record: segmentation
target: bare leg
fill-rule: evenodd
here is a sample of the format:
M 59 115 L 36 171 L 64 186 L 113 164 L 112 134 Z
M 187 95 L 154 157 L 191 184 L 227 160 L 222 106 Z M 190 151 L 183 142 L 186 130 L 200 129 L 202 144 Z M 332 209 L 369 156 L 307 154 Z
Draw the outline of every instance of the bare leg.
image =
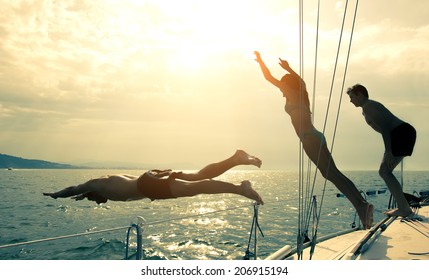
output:
M 362 196 L 352 181 L 339 171 L 332 159 L 331 165 L 328 171 L 327 178 L 330 181 L 347 197 L 352 204 L 356 210 L 362 223 L 364 229 L 367 229 L 371 227 L 373 222 L 373 213 L 374 209 L 373 205 L 368 203 Z
M 390 191 L 392 195 L 395 199 L 398 206 L 398 208 L 385 212 L 386 215 L 391 216 L 400 216 L 405 217 L 413 213 L 403 193 L 402 187 L 401 185 L 393 173 L 394 168 L 402 161 L 402 157 L 398 157 L 390 161 L 390 166 L 384 158 L 379 170 L 380 177 L 382 177 Z
M 173 196 L 178 197 L 189 197 L 201 194 L 212 194 L 229 193 L 241 195 L 250 199 L 255 200 L 258 204 L 263 204 L 262 198 L 260 196 L 251 186 L 251 183 L 248 181 L 244 181 L 239 185 L 235 185 L 231 183 L 215 180 L 204 180 L 191 182 L 187 182 L 178 180 L 173 180 L 175 181 L 171 181 L 170 186 Z
M 89 190 L 85 184 L 81 184 L 83 185 L 75 186 L 71 186 L 57 192 L 53 193 L 43 193 L 43 195 L 48 196 L 49 196 L 55 199 L 59 198 L 63 198 L 80 195 L 89 191 Z
M 335 185 L 350 201 L 356 210 L 363 225 L 364 229 L 371 228 L 373 221 L 373 205 L 368 203 L 362 196 L 352 181 L 339 171 L 336 166 L 331 154 L 327 148 L 326 144 L 322 144 L 319 157 L 319 152 L 320 140 L 313 136 L 312 139 L 308 139 L 304 145 L 305 150 L 312 161 L 316 164 L 322 175 Z
M 241 165 L 252 165 L 260 167 L 262 163 L 260 159 L 256 157 L 249 155 L 245 151 L 241 150 L 237 150 L 232 156 L 222 161 L 215 163 L 210 164 L 200 170 L 196 173 L 173 173 L 172 177 L 179 179 L 187 181 L 197 181 L 207 179 L 211 179 L 216 177 L 222 174 L 228 170 L 236 166 Z

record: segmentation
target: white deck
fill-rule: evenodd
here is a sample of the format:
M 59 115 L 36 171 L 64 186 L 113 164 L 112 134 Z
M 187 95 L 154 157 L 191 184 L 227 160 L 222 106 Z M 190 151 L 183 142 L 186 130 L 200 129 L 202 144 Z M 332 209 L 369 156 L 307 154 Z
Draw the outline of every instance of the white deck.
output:
M 315 260 L 429 260 L 429 206 L 420 208 L 417 216 L 423 220 L 412 220 L 404 221 L 400 218 L 387 218 L 383 223 L 379 223 L 369 230 L 360 230 L 338 236 L 327 240 L 317 244 L 312 259 Z M 305 249 L 303 255 L 302 259 L 309 259 L 309 249 Z M 296 254 L 286 259 L 297 259 Z

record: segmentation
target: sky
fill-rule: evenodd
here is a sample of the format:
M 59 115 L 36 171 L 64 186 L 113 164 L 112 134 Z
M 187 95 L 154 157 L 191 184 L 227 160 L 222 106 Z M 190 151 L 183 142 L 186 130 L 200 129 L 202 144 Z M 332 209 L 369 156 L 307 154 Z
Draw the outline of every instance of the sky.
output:
M 305 78 L 312 102 L 315 126 L 321 131 L 326 124 L 325 136 L 340 170 L 377 170 L 384 151 L 381 135 L 372 130 L 365 122 L 360 109 L 353 106 L 344 92 L 346 88 L 356 83 L 366 85 L 371 98 L 382 103 L 401 119 L 410 123 L 417 129 L 418 137 L 413 156 L 405 159 L 404 168 L 411 170 L 429 170 L 428 126 L 426 118 L 429 105 L 429 0 L 384 0 L 359 2 L 344 86 L 343 79 L 356 1 L 321 1 L 318 29 L 317 24 L 317 1 L 304 1 L 301 21 L 299 1 L 249 0 L 202 1 L 198 0 L 94 0 L 57 1 L 51 0 L 23 1 L 0 0 L 0 153 L 22 157 L 68 163 L 121 162 L 131 163 L 140 168 L 194 169 L 225 158 L 239 148 L 262 159 L 264 169 L 298 170 L 299 142 L 284 108 L 284 99 L 281 93 L 264 79 L 252 51 L 258 50 L 274 76 L 280 78 L 284 73 L 277 63 L 280 56 Z M 339 43 L 344 12 L 347 11 L 340 48 Z M 335 138 L 333 132 L 337 122 Z

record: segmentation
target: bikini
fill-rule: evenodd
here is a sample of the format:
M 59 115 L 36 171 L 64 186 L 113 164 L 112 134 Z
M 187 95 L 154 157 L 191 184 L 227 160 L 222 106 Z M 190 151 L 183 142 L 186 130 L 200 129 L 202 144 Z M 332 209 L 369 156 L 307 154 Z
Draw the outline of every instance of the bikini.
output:
M 167 178 L 160 178 L 150 174 L 150 170 L 139 177 L 137 181 L 137 187 L 140 192 L 146 197 L 152 200 L 166 199 L 177 198 L 171 194 L 171 190 L 169 184 L 171 179 Z
M 302 142 L 308 137 L 311 136 L 318 138 L 321 142 L 321 144 L 325 144 L 326 143 L 326 139 L 324 135 L 319 131 L 312 126 L 313 127 L 309 130 L 302 132 L 300 138 Z M 311 113 L 308 107 L 308 106 L 303 105 L 302 107 L 300 104 L 294 104 L 286 103 L 285 108 L 286 113 L 288 113 L 292 118 L 292 112 L 298 110 L 304 109 L 303 113 L 311 114 Z

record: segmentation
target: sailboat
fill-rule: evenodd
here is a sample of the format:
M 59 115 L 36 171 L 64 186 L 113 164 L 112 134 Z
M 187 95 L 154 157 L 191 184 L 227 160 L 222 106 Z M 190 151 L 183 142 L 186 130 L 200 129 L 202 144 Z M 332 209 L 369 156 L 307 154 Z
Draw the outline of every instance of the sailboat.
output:
M 429 260 L 429 196 L 421 196 L 409 202 L 414 211 L 412 215 L 406 218 L 386 216 L 371 228 L 367 230 L 361 230 L 358 228 L 348 230 L 321 237 L 316 241 L 303 244 L 302 251 L 298 254 L 298 249 L 291 246 L 287 245 L 277 251 L 265 259 L 270 260 L 295 260 L 299 259 L 326 260 Z
M 305 209 L 300 209 L 300 215 L 304 221 L 300 226 L 297 236 L 296 246 L 286 245 L 266 258 L 266 260 L 387 260 L 429 260 L 429 196 L 425 195 L 416 196 L 406 194 L 406 197 L 414 213 L 406 218 L 386 216 L 369 229 L 362 230 L 358 227 L 320 237 L 317 234 L 317 226 L 319 222 L 320 212 L 317 214 L 317 203 L 310 202 L 313 190 L 307 189 L 300 189 L 299 201 L 300 207 Z M 343 87 L 346 74 L 358 3 L 357 0 L 346 64 L 343 81 Z M 312 236 L 308 235 L 310 215 L 316 220 L 316 225 L 313 229 Z M 307 182 L 301 181 L 300 186 L 310 185 Z M 369 191 L 368 195 L 375 195 L 378 191 Z M 347 8 L 346 2 L 343 25 Z M 303 198 L 306 193 L 311 193 L 311 195 Z M 300 28 L 302 41 L 302 22 Z M 303 169 L 300 169 L 300 174 L 304 173 Z M 300 162 L 300 168 L 304 165 Z

